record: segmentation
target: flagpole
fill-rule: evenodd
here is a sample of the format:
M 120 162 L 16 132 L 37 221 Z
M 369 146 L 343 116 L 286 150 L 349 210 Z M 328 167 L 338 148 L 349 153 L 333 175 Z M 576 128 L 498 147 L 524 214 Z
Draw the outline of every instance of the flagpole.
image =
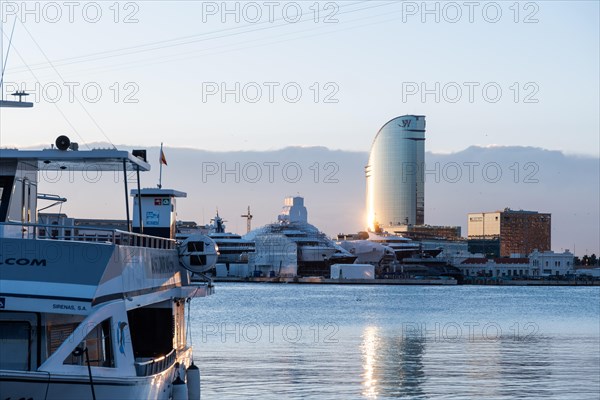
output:
M 161 145 L 159 157 L 160 170 L 159 175 L 159 179 L 158 188 L 161 189 L 162 187 L 162 160 L 163 148 L 163 144 L 161 141 Z

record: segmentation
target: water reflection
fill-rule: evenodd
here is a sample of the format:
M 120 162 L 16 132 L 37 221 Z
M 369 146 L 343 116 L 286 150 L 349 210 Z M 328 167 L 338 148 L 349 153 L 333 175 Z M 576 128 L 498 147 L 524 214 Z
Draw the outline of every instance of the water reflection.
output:
M 363 335 L 362 350 L 364 361 L 363 367 L 364 371 L 363 378 L 363 385 L 364 389 L 362 393 L 366 398 L 373 399 L 377 398 L 377 381 L 374 376 L 375 367 L 379 341 L 377 334 L 378 329 L 375 327 L 366 327 Z
M 399 368 L 397 372 L 397 382 L 399 385 L 399 390 L 388 393 L 394 397 L 407 397 L 415 399 L 424 397 L 423 384 L 425 380 L 425 375 L 423 357 L 425 350 L 425 338 L 419 335 L 408 335 L 390 341 L 390 344 L 398 343 L 395 350 L 389 354 L 398 358 L 396 359 L 391 359 L 390 364 Z M 392 374 L 390 382 L 393 388 L 394 379 Z
M 422 383 L 426 381 L 423 360 L 425 349 L 425 339 L 422 335 L 396 336 L 386 336 L 378 327 L 366 327 L 362 335 L 363 375 L 363 396 L 370 399 L 374 399 L 381 395 L 388 397 L 405 397 L 416 399 L 425 397 Z
M 435 288 L 436 296 L 427 296 L 424 288 L 380 287 L 369 296 L 363 296 L 362 288 L 327 286 L 270 286 L 230 285 L 231 291 L 224 290 L 199 303 L 191 326 L 200 343 L 194 342 L 196 359 L 203 372 L 203 397 L 209 398 L 278 400 L 285 399 L 337 400 L 356 399 L 488 399 L 505 400 L 539 398 L 562 400 L 597 400 L 600 392 L 600 331 L 598 324 L 600 293 L 596 288 L 579 290 L 554 288 L 545 292 L 539 288 L 522 289 L 527 296 L 527 307 L 512 299 L 517 288 L 466 288 L 470 294 L 465 298 L 455 289 Z M 245 340 L 245 335 L 233 335 L 229 329 L 239 323 L 253 322 L 263 327 L 263 334 L 258 341 Z M 296 342 L 282 333 L 285 326 L 298 323 L 302 329 L 301 341 Z M 540 328 L 534 333 L 523 330 L 530 320 Z M 390 298 L 402 297 L 402 301 L 391 306 Z M 440 303 L 438 291 L 450 298 Z M 499 327 L 498 331 L 485 329 L 486 325 Z M 273 333 L 266 329 L 267 324 L 276 327 Z M 359 295 L 364 297 L 358 306 L 355 300 Z M 569 314 L 557 319 L 566 308 Z M 487 299 L 497 291 L 497 299 Z M 548 301 L 556 297 L 560 299 L 554 303 Z M 225 321 L 228 329 L 221 327 Z M 322 311 L 326 302 L 327 312 Z
M 361 337 L 362 372 L 362 396 L 367 399 L 386 398 L 400 398 L 421 399 L 448 396 L 465 396 L 469 398 L 526 398 L 555 396 L 562 389 L 557 387 L 556 364 L 552 362 L 552 340 L 542 337 L 521 340 L 511 336 L 503 336 L 495 338 L 469 337 L 448 341 L 417 333 L 400 335 L 383 327 L 369 326 L 363 329 Z M 574 353 L 571 358 L 581 360 L 583 355 Z M 560 347 L 562 354 L 567 347 L 563 343 Z M 559 369 L 564 375 L 564 366 L 560 365 Z M 581 341 L 576 339 L 577 346 L 581 346 Z

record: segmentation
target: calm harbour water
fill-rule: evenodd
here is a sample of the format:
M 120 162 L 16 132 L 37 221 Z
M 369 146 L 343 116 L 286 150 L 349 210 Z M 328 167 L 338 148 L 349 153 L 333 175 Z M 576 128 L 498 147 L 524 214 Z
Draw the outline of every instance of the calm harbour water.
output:
M 200 364 L 202 373 L 202 395 L 204 399 L 290 399 L 299 398 L 322 399 L 378 399 L 395 398 L 418 399 L 600 399 L 600 287 L 387 286 L 249 284 L 217 283 L 215 296 L 193 300 L 191 322 L 196 361 Z

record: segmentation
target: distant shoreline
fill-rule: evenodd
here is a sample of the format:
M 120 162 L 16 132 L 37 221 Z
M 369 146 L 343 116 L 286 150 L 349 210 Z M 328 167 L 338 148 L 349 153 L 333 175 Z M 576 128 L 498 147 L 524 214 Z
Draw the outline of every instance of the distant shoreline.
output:
M 329 279 L 321 277 L 276 278 L 266 277 L 250 277 L 246 278 L 228 277 L 221 277 L 211 280 L 216 283 L 227 282 L 250 283 L 300 284 L 357 285 L 423 285 L 428 286 L 432 285 L 445 286 L 467 285 L 486 286 L 600 286 L 600 280 L 586 281 L 577 281 L 559 280 L 555 281 L 537 280 L 502 280 L 480 279 L 469 280 L 460 284 L 455 279 L 340 279 Z

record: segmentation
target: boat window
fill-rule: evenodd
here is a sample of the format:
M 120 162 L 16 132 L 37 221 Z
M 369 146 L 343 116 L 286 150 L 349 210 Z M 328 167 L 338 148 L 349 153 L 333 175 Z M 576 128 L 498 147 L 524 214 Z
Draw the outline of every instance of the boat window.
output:
M 48 330 L 48 356 L 51 356 L 70 335 L 72 334 L 79 324 L 79 321 L 74 323 L 49 324 L 47 328 Z
M 14 177 L 10 176 L 0 176 L 0 222 L 5 222 L 9 205 L 10 195 L 14 181 Z
M 190 255 L 190 265 L 197 266 L 202 266 L 207 264 L 206 257 L 206 255 L 200 255 L 196 256 L 192 255 L 191 257 Z
M 200 241 L 194 241 L 192 242 L 188 242 L 188 252 L 203 252 L 204 250 L 204 242 Z
M 154 358 L 168 354 L 173 349 L 174 329 L 174 322 L 173 313 L 171 308 L 141 308 L 128 311 L 128 317 L 130 328 L 131 339 L 134 353 L 136 359 L 143 358 Z
M 29 322 L 21 321 L 0 321 L 0 369 L 17 370 L 26 371 L 30 370 L 30 353 L 31 331 L 31 326 Z
M 43 362 L 55 353 L 58 348 L 64 343 L 75 330 L 83 320 L 85 316 L 79 315 L 57 314 L 48 313 L 42 315 L 44 328 L 45 331 L 42 338 L 44 345 L 41 350 L 41 362 Z
M 106 367 L 114 367 L 114 360 L 112 348 L 112 340 L 110 319 L 107 319 L 90 330 L 83 341 L 78 345 L 83 349 L 87 348 L 88 352 L 89 360 L 91 366 Z M 71 354 L 65 359 L 64 364 L 73 365 L 87 365 L 86 362 L 85 355 L 77 356 Z

